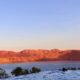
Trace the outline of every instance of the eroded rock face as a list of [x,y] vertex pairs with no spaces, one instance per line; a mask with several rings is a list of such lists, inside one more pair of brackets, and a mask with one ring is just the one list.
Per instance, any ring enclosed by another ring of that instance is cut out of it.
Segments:
[[60,60],[65,61],[63,60],[70,61],[80,61],[80,50],[64,50],[64,51],[56,49],[48,50],[38,49],[40,50],[24,50],[19,52],[7,51],[0,51],[0,63],[10,63],[25,62],[40,61],[58,61]]

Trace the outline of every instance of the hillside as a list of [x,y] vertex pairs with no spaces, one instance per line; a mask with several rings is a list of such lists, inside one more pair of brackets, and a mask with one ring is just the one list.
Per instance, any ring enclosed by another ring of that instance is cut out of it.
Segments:
[[41,61],[66,61],[64,60],[69,61],[80,61],[80,50],[64,50],[64,51],[56,49],[49,50],[45,50],[40,49],[36,50],[24,50],[19,52],[9,51],[0,51],[0,63],[13,63],[22,62],[26,62]]

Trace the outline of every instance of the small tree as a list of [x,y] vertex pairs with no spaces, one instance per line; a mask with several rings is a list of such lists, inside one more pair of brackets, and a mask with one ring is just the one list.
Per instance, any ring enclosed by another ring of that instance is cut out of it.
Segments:
[[33,68],[30,70],[30,73],[37,73],[41,71],[41,69],[35,67],[31,67]]
[[18,67],[12,71],[11,74],[16,76],[23,75],[23,69],[20,67]]

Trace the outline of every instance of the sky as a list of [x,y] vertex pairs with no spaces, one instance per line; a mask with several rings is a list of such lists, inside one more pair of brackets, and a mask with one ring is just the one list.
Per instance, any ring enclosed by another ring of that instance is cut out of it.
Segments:
[[0,50],[15,50],[32,49],[67,49],[80,49],[80,0],[0,0]]

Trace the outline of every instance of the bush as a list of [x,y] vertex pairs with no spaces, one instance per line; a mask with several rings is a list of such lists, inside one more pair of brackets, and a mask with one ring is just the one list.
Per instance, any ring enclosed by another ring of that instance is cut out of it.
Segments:
[[64,72],[68,70],[69,69],[63,68],[62,69],[63,73]]
[[69,70],[78,70],[76,68],[72,68]]
[[0,68],[0,79],[7,78],[9,77],[5,70],[4,70]]
[[23,73],[24,75],[29,74],[29,73],[28,69],[24,69]]
[[72,71],[76,70],[80,70],[80,68],[76,68],[73,67],[69,68],[64,68],[60,69],[63,71],[74,70]]
[[18,67],[14,69],[11,73],[12,75],[16,76],[29,74],[29,73],[28,69],[23,69],[20,67]]
[[80,68],[77,69],[80,70]]
[[35,67],[31,67],[33,68],[30,70],[30,73],[37,73],[41,71],[41,69]]
[[20,67],[18,67],[14,69],[11,73],[13,75],[18,76],[23,74],[23,69]]

